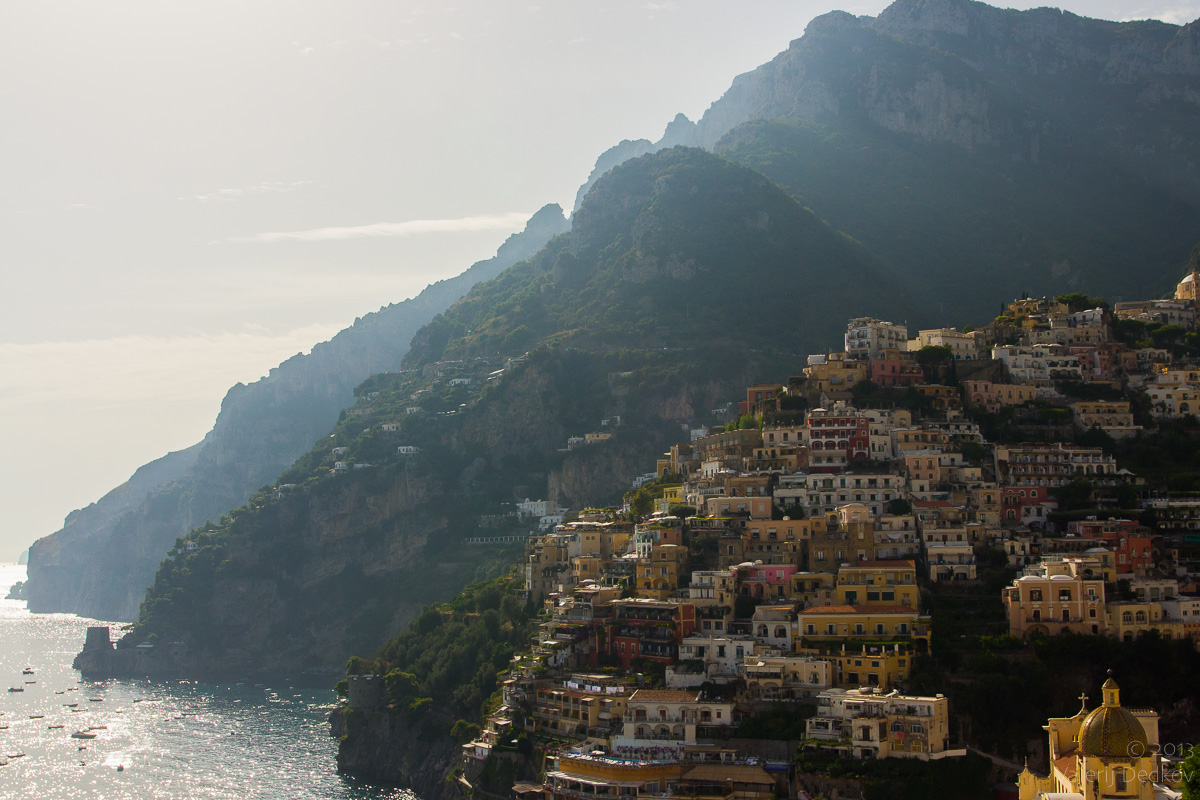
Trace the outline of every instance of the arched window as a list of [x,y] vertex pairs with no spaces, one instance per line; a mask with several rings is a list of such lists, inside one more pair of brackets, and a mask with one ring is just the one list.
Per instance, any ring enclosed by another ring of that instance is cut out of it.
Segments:
[[1131,612],[1125,611],[1122,615],[1122,621],[1125,623],[1131,623],[1133,618]]

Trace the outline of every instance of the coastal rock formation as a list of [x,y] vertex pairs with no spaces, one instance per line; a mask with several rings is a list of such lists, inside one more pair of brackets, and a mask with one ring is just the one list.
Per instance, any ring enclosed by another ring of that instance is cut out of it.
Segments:
[[422,714],[414,718],[385,710],[371,711],[357,709],[339,708],[331,713],[331,735],[339,740],[337,767],[339,771],[364,780],[404,786],[411,789],[423,800],[456,800],[464,796],[457,782],[448,779],[449,774],[460,758],[460,746],[446,733],[453,720],[440,720],[431,714]]

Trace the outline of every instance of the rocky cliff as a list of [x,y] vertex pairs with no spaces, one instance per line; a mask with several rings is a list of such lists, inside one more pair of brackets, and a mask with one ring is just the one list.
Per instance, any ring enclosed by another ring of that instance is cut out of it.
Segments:
[[387,711],[370,711],[342,708],[331,713],[331,735],[339,740],[337,763],[339,771],[366,780],[410,787],[422,800],[456,800],[464,795],[457,783],[447,778],[461,758],[460,746],[446,733],[451,720],[438,721],[432,714],[422,714],[415,718]]
[[762,172],[828,223],[862,243],[890,277],[931,289],[930,303],[907,320],[917,325],[935,324],[951,295],[967,315],[982,315],[995,308],[995,299],[1027,291],[1041,296],[1083,288],[1116,299],[1166,292],[1174,284],[1200,226],[1200,23],[1178,26],[1152,21],[1120,23],[1089,19],[1052,9],[1003,10],[970,0],[897,0],[874,19],[835,11],[817,18],[777,58],[739,77],[695,124],[677,116],[658,142],[625,142],[602,155],[590,181],[625,159],[681,144],[701,146]]
[[507,267],[531,255],[568,227],[559,206],[550,204],[531,218],[524,231],[509,238],[492,259],[477,263],[460,276],[430,285],[419,296],[364,316],[328,342],[316,345],[309,354],[289,358],[257,383],[230,388],[213,429],[200,444],[143,467],[126,483],[89,507],[70,513],[61,531],[36,541],[30,549],[28,595],[34,612],[67,611],[101,619],[132,620],[160,561],[178,537],[244,503],[255,489],[271,482],[335,424],[340,412],[354,400],[353,388],[369,375],[398,367],[415,332],[480,281],[490,279]]
[[1167,165],[1184,166],[1190,176],[1196,168],[1194,133],[1177,115],[1181,104],[1193,113],[1200,102],[1195,79],[1200,78],[1200,31],[1196,22],[1182,27],[1156,21],[1118,23],[1086,18],[1048,7],[1023,11],[996,8],[974,0],[897,0],[874,19],[835,11],[813,19],[803,35],[769,63],[736,78],[727,92],[693,125],[680,115],[668,127],[659,143],[625,142],[600,156],[597,171],[609,170],[622,155],[627,158],[679,144],[711,149],[736,126],[754,120],[824,121],[864,115],[883,128],[924,140],[949,142],[966,149],[1001,147],[1017,158],[1029,158],[1039,139],[1085,135],[1091,144],[1116,153],[1136,149],[1168,177]]

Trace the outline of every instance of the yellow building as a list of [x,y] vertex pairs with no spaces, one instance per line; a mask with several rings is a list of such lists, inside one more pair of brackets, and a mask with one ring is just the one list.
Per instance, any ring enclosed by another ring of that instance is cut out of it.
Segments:
[[572,558],[572,572],[574,583],[576,587],[586,580],[600,580],[602,560],[596,555],[580,555]]
[[851,360],[845,352],[830,353],[825,362],[808,365],[803,371],[807,381],[804,387],[806,392],[825,393],[833,391],[846,391],[868,377],[868,362]]
[[1108,634],[1123,641],[1132,641],[1147,632],[1153,631],[1167,639],[1187,637],[1188,631],[1183,618],[1172,618],[1165,611],[1161,602],[1145,601],[1147,602],[1109,602],[1106,607],[1108,623]]
[[904,606],[916,610],[919,605],[919,590],[917,586],[915,562],[911,560],[887,560],[845,563],[839,566],[834,605],[858,606],[868,609],[884,607]]
[[1037,574],[1025,574],[1003,590],[1003,600],[1011,634],[1015,636],[1040,635],[1055,635],[1066,632],[1085,634],[1108,634],[1108,621],[1105,604],[1105,580],[1099,565],[1090,565],[1094,559],[1066,558],[1056,561],[1045,561],[1036,567]]
[[1080,709],[1073,717],[1049,719],[1047,727],[1049,742],[1049,773],[1042,777],[1026,767],[1018,777],[1019,800],[1153,800],[1158,796],[1173,797],[1161,783],[1161,763],[1156,753],[1159,744],[1157,712],[1125,708],[1120,705],[1118,684],[1110,677],[1102,686],[1103,705],[1089,712],[1086,707],[1086,696]]
[[1072,405],[1076,425],[1086,431],[1096,426],[1115,439],[1134,436],[1141,432],[1142,427],[1134,424],[1130,403],[1126,401],[1081,401]]
[[810,643],[847,639],[869,640],[879,642],[904,641],[922,641],[928,646],[930,633],[929,618],[920,615],[917,608],[897,605],[889,606],[880,605],[869,608],[863,606],[833,605],[806,609],[798,613],[793,632],[799,649]]
[[1200,296],[1197,286],[1200,281],[1200,272],[1193,268],[1177,285],[1174,295],[1174,299],[1187,301],[1195,303]]
[[608,739],[621,728],[627,703],[630,693],[621,687],[595,687],[589,690],[577,681],[570,681],[578,687],[562,686],[539,689],[536,694],[536,703],[533,714],[535,729],[546,733],[578,739],[590,739],[607,744]]
[[1021,384],[1000,384],[984,380],[970,380],[962,382],[967,405],[982,408],[989,413],[998,413],[1002,407],[1007,405],[1018,406],[1027,404],[1036,398],[1036,386]]
[[571,535],[563,533],[553,533],[532,539],[528,547],[525,568],[526,590],[532,598],[539,598],[570,584],[572,566],[569,559],[569,551]]
[[583,797],[594,798],[637,798],[640,794],[663,795],[669,786],[678,782],[686,765],[678,762],[655,761],[651,762],[598,755],[574,754],[562,754],[554,757],[544,779],[543,788],[545,800],[578,800]]
[[834,668],[833,686],[844,688],[856,688],[865,686],[889,689],[897,683],[908,680],[914,660],[912,644],[897,643],[886,647],[863,644],[856,647],[841,645],[818,646],[805,649],[803,654],[823,657],[830,661]]
[[799,700],[807,698],[834,685],[836,673],[835,663],[828,659],[805,655],[770,656],[770,655],[746,657],[743,667],[743,674],[748,698],[754,700]]
[[679,589],[680,575],[688,557],[688,549],[683,545],[655,543],[652,547],[649,559],[637,559],[636,576],[637,596],[665,601],[676,595]]

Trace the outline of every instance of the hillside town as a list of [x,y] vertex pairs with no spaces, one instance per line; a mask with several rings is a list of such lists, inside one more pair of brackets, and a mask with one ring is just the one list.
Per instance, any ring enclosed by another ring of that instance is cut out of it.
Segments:
[[[1172,299],[1092,305],[1086,295],[1013,300],[993,322],[979,328],[908,331],[905,325],[871,318],[849,320],[842,351],[809,356],[802,375],[747,387],[733,422],[711,428],[682,423],[685,434],[627,494],[624,508],[570,511],[549,500],[524,500],[517,513],[543,528],[528,538],[523,567],[524,595],[541,610],[537,634],[503,677],[503,700],[462,754],[465,785],[519,733],[536,740],[547,755],[539,783],[518,783],[516,796],[559,800],[648,796],[768,798],[810,796],[789,768],[795,745],[853,759],[953,760],[968,753],[947,696],[908,691],[915,663],[940,645],[925,603],[930,593],[979,595],[986,579],[1001,589],[984,598],[1015,640],[1071,634],[1119,639],[1200,639],[1200,565],[1182,555],[1200,533],[1200,495],[1171,492],[1118,464],[1110,444],[1142,435],[1142,421],[1195,420],[1200,394],[1200,366],[1173,358],[1172,346],[1195,334],[1198,272],[1180,281]],[[1158,752],[1158,713],[1122,709],[1111,677],[1096,708],[1047,722],[1046,775],[1025,764],[1011,797],[1177,797]],[[1082,780],[1115,745],[1094,730],[1116,724],[1145,747],[1136,771],[1093,786]],[[790,741],[737,738],[739,722],[779,711],[803,714]],[[372,703],[368,677],[351,678],[350,702]],[[1075,512],[1094,508],[1114,508],[1114,515]]]

